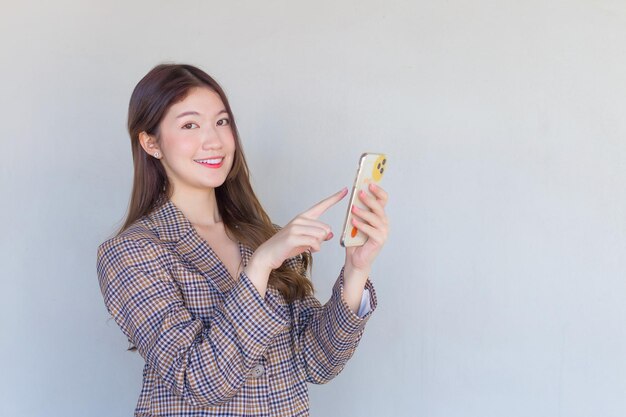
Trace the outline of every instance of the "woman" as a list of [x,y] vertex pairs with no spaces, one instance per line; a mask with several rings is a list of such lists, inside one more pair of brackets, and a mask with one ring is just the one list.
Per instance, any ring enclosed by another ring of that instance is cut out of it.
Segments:
[[134,181],[128,217],[119,233],[99,246],[97,264],[99,281],[107,309],[145,360],[142,389],[134,416],[308,416],[308,395],[306,383],[325,383],[339,373],[356,348],[365,325],[376,306],[375,292],[368,276],[371,265],[386,240],[388,226],[384,208],[387,196],[383,189],[371,187],[372,195],[364,194],[360,198],[372,211],[357,210],[354,225],[370,238],[364,246],[346,249],[345,263],[334,286],[331,298],[323,307],[313,296],[313,287],[306,273],[311,263],[311,252],[319,251],[322,243],[333,237],[330,227],[317,218],[346,195],[345,188],[299,215],[281,229],[273,225],[254,194],[232,112],[223,90],[208,74],[190,65],[162,64],[151,70],[136,86],[130,100],[128,122],[134,165]]

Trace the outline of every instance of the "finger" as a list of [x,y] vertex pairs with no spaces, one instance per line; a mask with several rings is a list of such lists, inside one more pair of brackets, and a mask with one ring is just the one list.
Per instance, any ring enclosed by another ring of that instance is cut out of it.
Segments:
[[370,183],[369,188],[370,190],[377,199],[381,201],[383,207],[385,206],[388,200],[388,194],[383,188],[378,185],[374,183]]
[[303,225],[292,225],[292,232],[297,236],[307,236],[314,237],[320,241],[327,240],[328,235],[332,232],[327,231],[326,229],[315,226]]
[[332,230],[329,225],[318,220],[311,219],[304,217],[300,215],[290,222],[295,225],[301,225],[313,227],[317,227],[324,230],[326,233],[326,235],[332,234]]
[[386,235],[380,231],[369,225],[361,221],[354,217],[352,219],[352,224],[359,230],[368,236],[368,241],[370,240],[374,243],[378,245],[382,245],[386,239]]
[[305,251],[316,252],[321,251],[321,244],[318,240],[314,238],[309,236],[299,240],[298,245],[294,247],[297,249],[297,253],[301,253]]
[[381,217],[385,217],[385,214],[383,206],[380,201],[373,197],[369,195],[364,191],[360,191],[358,196],[361,201],[377,215]]
[[345,186],[342,190],[334,194],[318,203],[302,213],[302,216],[313,219],[317,219],[319,217],[326,211],[331,207],[343,199],[347,194],[348,190]]
[[386,218],[382,218],[374,213],[367,210],[362,209],[356,206],[353,206],[352,209],[353,216],[356,216],[373,227],[377,229],[382,229],[386,227]]

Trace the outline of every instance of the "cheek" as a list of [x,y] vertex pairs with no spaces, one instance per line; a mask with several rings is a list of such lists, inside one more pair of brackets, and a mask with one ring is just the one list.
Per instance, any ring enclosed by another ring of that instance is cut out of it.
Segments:
[[236,149],[236,143],[235,139],[234,134],[233,135],[232,133],[228,135],[228,143],[230,147],[233,151]]
[[230,167],[229,166],[229,171],[232,170],[235,161],[235,157],[237,152],[236,145],[234,137],[232,137],[224,144],[228,147],[227,152],[230,153],[230,159],[229,163]]
[[192,155],[195,152],[196,142],[187,136],[182,134],[177,135],[173,134],[168,136],[162,140],[161,146],[165,154],[171,157]]

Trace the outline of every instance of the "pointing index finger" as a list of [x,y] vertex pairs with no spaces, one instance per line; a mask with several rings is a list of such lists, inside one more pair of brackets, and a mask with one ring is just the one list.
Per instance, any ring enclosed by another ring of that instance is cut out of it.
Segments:
[[327,198],[321,201],[302,213],[302,215],[308,218],[315,219],[319,218],[324,212],[344,198],[348,191],[347,187],[344,187],[343,189]]

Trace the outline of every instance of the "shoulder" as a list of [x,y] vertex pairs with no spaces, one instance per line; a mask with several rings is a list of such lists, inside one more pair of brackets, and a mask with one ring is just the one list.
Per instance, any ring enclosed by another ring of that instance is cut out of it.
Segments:
[[123,231],[117,235],[101,243],[98,247],[98,253],[105,252],[111,248],[123,246],[134,246],[146,243],[151,243],[158,244],[160,240],[156,231],[152,228],[148,217],[144,216],[136,221]]
[[165,250],[164,242],[160,239],[157,232],[148,217],[144,216],[135,222],[121,233],[101,243],[97,249],[97,257],[98,267],[102,264],[126,263],[134,261],[145,261],[146,257],[150,258]]
[[138,221],[116,236],[105,241],[98,246],[96,266],[99,285],[102,293],[107,303],[114,303],[121,294],[132,294],[144,292],[152,288],[172,281],[173,258],[170,249],[144,221]]

